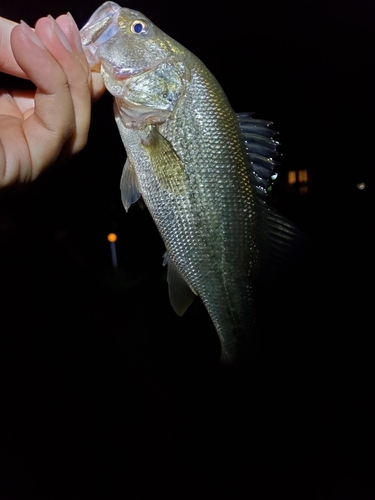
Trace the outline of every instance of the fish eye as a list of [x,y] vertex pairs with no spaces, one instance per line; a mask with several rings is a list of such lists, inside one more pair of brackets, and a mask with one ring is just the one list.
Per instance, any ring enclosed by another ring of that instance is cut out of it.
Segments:
[[148,27],[147,23],[141,20],[136,20],[131,24],[130,29],[133,33],[138,34],[145,34],[147,33],[149,28]]

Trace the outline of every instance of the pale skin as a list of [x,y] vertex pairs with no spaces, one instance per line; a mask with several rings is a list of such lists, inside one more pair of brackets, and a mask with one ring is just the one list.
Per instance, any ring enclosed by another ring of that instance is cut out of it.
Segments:
[[54,163],[69,157],[80,151],[86,145],[91,115],[91,103],[100,97],[105,88],[100,74],[91,71],[82,49],[78,29],[70,14],[61,16],[54,20],[50,17],[40,18],[35,26],[35,31],[23,22],[18,24],[0,17],[0,71],[17,77],[31,80],[37,90],[26,91],[7,89],[0,89],[0,188],[16,184],[23,184],[33,181],[47,168]]

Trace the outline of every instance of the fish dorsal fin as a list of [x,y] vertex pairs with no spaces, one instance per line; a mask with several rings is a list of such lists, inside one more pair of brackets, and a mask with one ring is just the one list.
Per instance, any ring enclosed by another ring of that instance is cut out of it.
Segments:
[[308,253],[308,241],[306,236],[300,231],[296,225],[280,214],[268,204],[270,187],[277,176],[273,169],[280,164],[274,159],[279,155],[277,149],[280,143],[273,138],[278,133],[270,128],[272,122],[253,118],[253,113],[239,113],[237,116],[245,145],[249,172],[257,194],[257,204],[260,215],[261,230],[260,240],[262,261],[260,277],[263,285],[281,283],[288,276],[291,271],[296,271],[299,266],[303,265]]
[[139,200],[141,196],[135,171],[129,159],[127,157],[124,167],[121,178],[120,185],[121,195],[122,201],[126,211],[128,211],[130,205],[134,203]]
[[163,260],[163,265],[167,265],[167,278],[170,302],[177,315],[182,316],[193,301],[196,296],[195,292],[190,287],[183,278],[175,265],[171,260],[167,252],[164,253]]
[[291,272],[297,272],[298,268],[302,267],[308,255],[308,239],[306,235],[300,231],[296,225],[271,207],[263,200],[259,200],[261,223],[264,230],[261,234],[261,252],[262,258],[261,273],[261,277],[263,284],[281,282],[288,277]]
[[237,115],[247,154],[248,167],[255,182],[255,187],[259,197],[263,199],[267,199],[270,188],[277,175],[273,169],[280,164],[274,159],[280,155],[277,151],[277,147],[281,144],[273,138],[278,133],[269,128],[272,122],[264,120],[251,118],[254,113],[238,113]]

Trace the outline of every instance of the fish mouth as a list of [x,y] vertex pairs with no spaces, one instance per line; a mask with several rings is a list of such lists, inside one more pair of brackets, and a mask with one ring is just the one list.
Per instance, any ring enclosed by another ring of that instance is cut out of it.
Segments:
[[111,64],[106,64],[106,61],[102,59],[101,63],[104,69],[107,73],[111,74],[113,78],[120,82],[135,78],[145,74],[153,71],[161,64],[166,60],[158,60],[153,64],[149,66],[140,68],[132,68],[116,67]]
[[108,1],[95,11],[86,24],[81,28],[80,33],[82,44],[84,47],[92,44],[99,45],[110,38],[114,34],[114,30],[118,29],[117,22],[118,15],[121,9],[119,5],[113,2]]
[[114,67],[109,61],[101,60],[100,63],[101,68],[100,69],[102,75],[106,86],[110,93],[115,97],[125,97],[131,83],[133,81],[147,73],[151,72],[155,69],[154,65],[144,68],[140,68]]
[[116,34],[119,28],[117,22],[118,15],[121,9],[119,5],[113,2],[109,1],[103,4],[91,17],[88,22],[84,25],[80,31],[81,40],[84,52],[91,68],[91,69],[95,69],[101,64],[96,53],[99,46],[106,42],[110,38]]
[[151,71],[151,68],[141,69],[135,69],[129,68],[123,69],[125,68],[117,69],[116,68],[111,70],[114,78],[119,81],[121,81],[128,80],[134,77],[136,77],[149,71]]
[[100,62],[102,74],[106,75],[111,81],[115,81],[119,84],[125,84],[134,78],[138,77],[146,72],[151,71],[151,68],[135,68],[113,67],[113,65],[102,60]]

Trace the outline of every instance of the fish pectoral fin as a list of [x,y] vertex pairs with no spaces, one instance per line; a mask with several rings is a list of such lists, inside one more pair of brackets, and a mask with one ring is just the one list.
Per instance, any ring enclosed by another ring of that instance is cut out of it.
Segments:
[[183,193],[187,187],[188,179],[184,165],[170,142],[161,134],[155,126],[151,126],[147,138],[143,139],[142,144],[149,157],[153,171],[160,185],[169,192],[176,193]]
[[129,159],[127,157],[124,167],[121,178],[120,185],[121,195],[122,201],[126,211],[128,211],[130,205],[134,203],[140,199],[141,195],[139,188],[138,182],[135,171]]
[[164,255],[163,265],[168,265],[167,272],[167,278],[170,302],[177,315],[182,316],[193,301],[197,295],[186,282],[174,264],[169,257],[167,251]]

